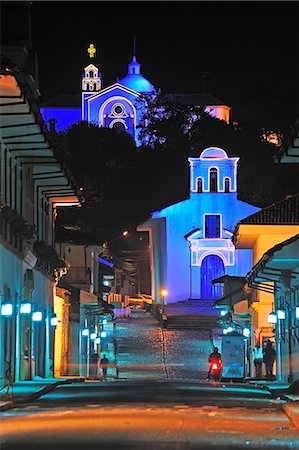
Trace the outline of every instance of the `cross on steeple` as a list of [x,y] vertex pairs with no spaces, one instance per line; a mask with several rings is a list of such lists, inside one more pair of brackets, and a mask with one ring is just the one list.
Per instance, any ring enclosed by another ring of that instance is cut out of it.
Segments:
[[90,58],[93,58],[96,52],[96,48],[95,48],[94,44],[91,43],[88,49],[87,50],[88,54],[89,53]]

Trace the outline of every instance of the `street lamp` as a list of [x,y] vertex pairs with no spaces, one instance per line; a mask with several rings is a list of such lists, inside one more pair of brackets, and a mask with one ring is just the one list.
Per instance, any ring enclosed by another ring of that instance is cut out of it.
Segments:
[[243,336],[245,337],[249,337],[250,335],[250,329],[246,327],[243,329]]
[[285,310],[280,309],[278,310],[277,311],[277,319],[284,320],[286,318],[286,314]]
[[31,303],[25,302],[27,303],[21,303],[20,308],[20,314],[30,314],[31,312],[32,307]]
[[43,315],[41,311],[35,311],[34,313],[33,311],[32,317],[32,321],[36,322],[40,322],[42,321]]
[[1,305],[1,316],[10,317],[13,315],[13,307],[12,303],[5,303]]
[[271,312],[268,316],[268,323],[271,324],[276,324],[277,322],[277,314],[276,316],[275,312]]
[[112,239],[108,241],[109,240],[106,240],[103,246],[103,247],[105,246],[108,250],[108,245],[111,243],[116,241],[122,238],[123,237],[127,237],[129,235],[129,231],[128,230],[124,230],[121,234]]
[[51,317],[50,320],[50,325],[53,326],[57,326],[58,324],[58,319],[56,315],[55,315]]
[[168,293],[166,289],[164,287],[162,290],[161,288],[161,294],[163,306],[165,303],[165,299]]

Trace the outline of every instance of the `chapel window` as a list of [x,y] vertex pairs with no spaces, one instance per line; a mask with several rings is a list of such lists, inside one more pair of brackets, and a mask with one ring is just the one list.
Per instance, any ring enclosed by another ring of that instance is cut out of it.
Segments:
[[203,180],[202,178],[198,178],[197,181],[197,191],[198,193],[202,193],[203,191]]
[[220,214],[214,214],[216,215],[208,214],[206,215],[205,216],[205,238],[220,238]]
[[218,170],[215,168],[211,168],[210,171],[209,175],[210,177],[210,192],[214,193],[218,192]]
[[230,180],[229,178],[225,178],[224,181],[224,191],[225,193],[229,193],[230,191]]

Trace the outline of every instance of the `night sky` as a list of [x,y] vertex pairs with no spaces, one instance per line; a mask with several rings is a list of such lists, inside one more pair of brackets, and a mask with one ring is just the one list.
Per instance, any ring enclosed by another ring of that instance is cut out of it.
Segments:
[[164,92],[202,92],[202,81],[201,72],[209,72],[206,91],[235,108],[245,102],[254,102],[261,96],[278,98],[284,108],[290,104],[290,122],[295,119],[294,110],[297,86],[296,65],[298,42],[298,2],[113,2],[32,2],[33,44],[38,53],[40,90],[44,100],[62,94],[75,94],[80,92],[81,72],[87,61],[86,49],[91,41],[98,48],[97,61],[102,70],[104,86],[114,83],[117,76],[122,77],[126,75],[127,65],[131,60],[133,51],[133,36],[136,35],[137,46],[136,53],[143,75]]

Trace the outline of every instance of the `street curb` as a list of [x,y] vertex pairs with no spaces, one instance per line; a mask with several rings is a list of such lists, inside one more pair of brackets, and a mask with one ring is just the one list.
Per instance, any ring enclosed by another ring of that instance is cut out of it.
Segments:
[[290,421],[295,427],[295,428],[299,430],[299,401],[294,401],[296,402],[289,403],[285,403],[283,406],[283,408]]
[[37,399],[53,390],[60,385],[69,384],[71,384],[77,382],[84,382],[85,378],[76,378],[74,379],[69,379],[55,382],[48,385],[44,388],[27,396],[23,397],[17,398],[16,399],[11,401],[5,402],[5,404],[0,406],[0,411],[3,411],[14,408],[15,406],[20,404],[29,403]]
[[13,406],[13,402],[11,401],[7,401],[5,402],[1,402],[2,404],[0,406],[0,412],[5,411],[12,408]]

